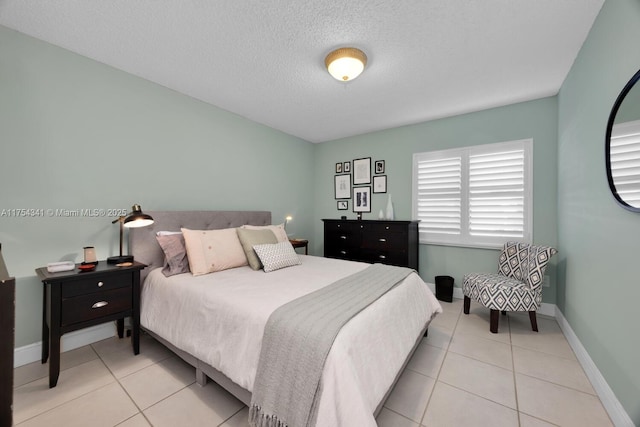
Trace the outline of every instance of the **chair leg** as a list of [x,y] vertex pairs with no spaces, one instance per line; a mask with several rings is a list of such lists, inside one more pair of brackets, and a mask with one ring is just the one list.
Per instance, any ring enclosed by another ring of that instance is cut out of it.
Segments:
[[470,301],[471,303],[470,297],[469,297],[465,295],[464,298],[463,310],[464,314],[469,314],[470,308]]
[[497,333],[498,331],[499,317],[499,310],[490,309],[490,332],[493,333]]
[[537,322],[536,315],[536,311],[529,311],[529,315],[532,329],[533,331],[538,332]]

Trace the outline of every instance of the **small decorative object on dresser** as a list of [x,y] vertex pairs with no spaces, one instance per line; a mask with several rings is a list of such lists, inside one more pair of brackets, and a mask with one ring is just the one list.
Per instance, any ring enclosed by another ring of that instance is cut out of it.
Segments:
[[386,210],[386,219],[389,220],[394,220],[394,213],[392,200],[391,195],[390,193],[388,196],[388,198]]
[[[124,317],[132,317],[132,345],[134,354],[139,354],[140,294],[140,271],[145,268],[145,264],[134,262],[130,266],[120,267],[99,261],[95,270],[86,272],[78,271],[51,273],[44,267],[36,269],[36,273],[43,283],[42,363],[46,363],[50,357],[49,374],[49,388],[55,387],[58,381],[60,364],[60,341],[62,334],[111,321],[117,320],[117,331],[120,338],[124,337]],[[77,263],[78,268],[82,265]]]
[[348,220],[324,219],[324,256],[327,257],[374,263],[381,263],[409,267],[418,270],[418,255],[419,251],[418,238],[418,221],[359,220],[361,221]]

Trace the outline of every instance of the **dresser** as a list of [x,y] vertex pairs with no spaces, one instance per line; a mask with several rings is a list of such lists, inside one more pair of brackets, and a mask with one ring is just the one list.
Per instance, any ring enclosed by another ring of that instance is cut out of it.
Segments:
[[418,255],[419,251],[418,236],[418,221],[357,220],[323,219],[324,225],[324,256],[326,257],[373,263],[381,263],[412,268],[418,271]]
[[93,271],[83,272],[77,270],[54,273],[48,272],[46,266],[35,270],[43,285],[42,363],[49,361],[49,385],[51,389],[57,385],[60,369],[60,339],[63,334],[80,329],[116,320],[118,336],[122,339],[124,332],[124,317],[131,317],[132,325],[132,346],[134,355],[139,353],[139,337],[140,271],[147,266],[137,262],[124,266],[113,265],[101,260]]

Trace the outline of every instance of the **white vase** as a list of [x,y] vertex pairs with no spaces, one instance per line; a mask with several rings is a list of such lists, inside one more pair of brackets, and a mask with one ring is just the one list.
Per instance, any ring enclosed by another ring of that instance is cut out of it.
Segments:
[[394,218],[394,214],[392,201],[391,194],[389,194],[388,199],[386,210],[386,219],[389,220],[393,220]]
[[381,209],[379,212],[378,218],[379,220],[383,220],[385,219],[385,215],[383,210]]

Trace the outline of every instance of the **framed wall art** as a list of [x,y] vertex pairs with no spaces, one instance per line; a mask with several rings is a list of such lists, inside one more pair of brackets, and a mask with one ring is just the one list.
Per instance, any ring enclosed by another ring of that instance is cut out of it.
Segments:
[[371,186],[364,186],[362,187],[353,187],[353,212],[371,212]]
[[373,193],[386,193],[387,191],[387,177],[388,176],[384,175],[373,176]]
[[350,173],[351,171],[351,162],[349,161],[345,162],[344,161],[343,168],[343,172],[346,173]]
[[353,159],[353,181],[354,185],[365,184],[371,184],[371,158]]
[[378,160],[376,161],[375,162],[375,174],[383,174],[385,171],[385,161],[383,160]]
[[335,175],[334,187],[335,195],[335,199],[351,199],[351,174],[342,174],[340,175]]
[[342,173],[342,163],[340,162],[335,164],[335,173],[337,174]]
[[337,203],[337,210],[348,210],[348,200],[339,200]]

